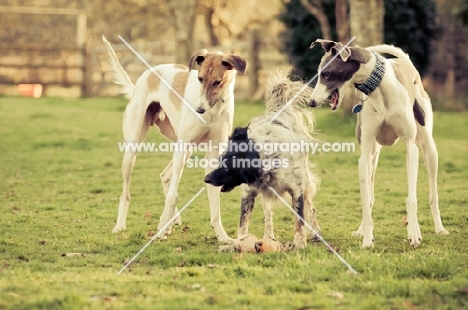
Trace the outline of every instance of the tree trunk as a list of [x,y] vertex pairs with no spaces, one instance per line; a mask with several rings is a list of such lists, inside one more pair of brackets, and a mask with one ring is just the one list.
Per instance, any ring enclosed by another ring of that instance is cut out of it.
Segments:
[[215,13],[215,9],[211,6],[205,6],[203,9],[204,20],[206,29],[207,29],[209,40],[209,45],[212,46],[216,46],[220,44],[220,42],[214,31],[213,18]]
[[331,28],[327,17],[323,9],[322,5],[321,0],[312,0],[312,2],[309,2],[309,0],[300,0],[302,6],[306,9],[308,13],[312,14],[317,20],[320,26],[321,31],[322,35],[322,39],[331,40],[332,40]]
[[191,55],[196,51],[193,51],[193,31],[195,20],[198,4],[198,0],[171,0],[169,4],[171,9],[175,30],[175,41],[176,45],[175,54],[175,63],[187,64]]
[[336,28],[337,38],[339,42],[346,43],[350,40],[350,30],[348,16],[348,0],[336,0],[335,5]]
[[383,43],[384,27],[384,0],[349,0],[350,8],[350,20],[351,36],[357,36],[353,43],[354,44],[364,47]]

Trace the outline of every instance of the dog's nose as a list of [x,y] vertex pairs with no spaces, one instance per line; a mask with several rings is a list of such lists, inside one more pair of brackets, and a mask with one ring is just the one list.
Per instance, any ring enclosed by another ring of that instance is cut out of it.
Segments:
[[312,99],[309,103],[309,107],[317,107],[318,106],[316,101]]
[[197,108],[196,112],[200,114],[204,114],[206,110],[202,107],[198,108]]
[[206,175],[208,176],[205,176],[204,181],[205,183],[210,184],[212,183],[212,179],[210,175]]

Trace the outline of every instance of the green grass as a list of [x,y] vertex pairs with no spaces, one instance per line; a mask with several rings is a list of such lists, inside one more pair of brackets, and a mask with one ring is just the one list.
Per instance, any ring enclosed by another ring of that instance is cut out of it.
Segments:
[[[468,137],[466,133],[468,113],[436,113],[434,133],[440,156],[439,183],[440,204],[443,223],[450,232],[448,236],[435,236],[428,204],[428,187],[425,170],[421,161],[418,187],[419,217],[424,243],[415,251],[406,242],[406,227],[401,223],[405,213],[406,184],[405,151],[403,145],[383,149],[376,178],[376,203],[373,212],[376,242],[374,250],[360,250],[361,240],[349,236],[359,226],[361,213],[357,168],[359,153],[321,153],[310,157],[323,181],[315,202],[324,238],[338,248],[342,256],[359,272],[352,276],[345,266],[321,244],[311,244],[305,251],[262,255],[217,253],[218,243],[209,222],[209,211],[206,193],[197,198],[182,215],[184,225],[176,227],[167,241],[154,243],[119,277],[116,272],[148,241],[147,233],[156,229],[164,201],[158,175],[169,161],[170,154],[140,153],[132,177],[132,198],[126,232],[110,234],[115,222],[121,186],[121,156],[116,143],[122,140],[121,123],[125,102],[120,99],[99,99],[81,100],[0,98],[0,212],[0,309],[221,309],[455,309],[468,308],[468,223],[466,182],[468,175]],[[346,117],[323,108],[315,110],[318,128],[328,142],[354,142],[354,117]],[[235,236],[239,213],[239,189],[221,196],[223,224],[229,235]],[[179,191],[180,207],[203,186],[203,170],[185,169]],[[275,232],[281,241],[292,241],[293,216],[285,207],[277,206],[275,210]],[[241,125],[262,112],[261,104],[237,103],[235,125]],[[257,207],[250,226],[253,234],[262,235],[262,210]],[[165,141],[153,128],[146,140],[152,142]],[[84,256],[63,257],[63,253],[83,253]]]

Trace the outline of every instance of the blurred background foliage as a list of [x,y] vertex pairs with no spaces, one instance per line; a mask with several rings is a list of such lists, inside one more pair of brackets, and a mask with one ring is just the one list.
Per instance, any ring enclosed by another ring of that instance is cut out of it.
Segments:
[[[51,48],[75,45],[76,22],[71,16],[12,14],[1,9],[7,7],[33,7],[78,9],[86,12],[87,22],[86,44],[90,48],[101,46],[101,35],[105,34],[112,43],[120,43],[118,35],[133,43],[154,42],[173,47],[172,53],[175,62],[186,63],[189,56],[196,50],[202,48],[220,49],[226,52],[247,52],[238,47],[249,41],[253,32],[257,32],[262,42],[258,70],[266,70],[276,66],[293,65],[294,74],[303,79],[314,77],[322,53],[319,49],[310,51],[309,46],[317,37],[347,42],[352,35],[357,37],[354,43],[364,46],[383,43],[396,45],[408,53],[423,76],[427,88],[432,96],[441,100],[440,108],[458,109],[468,107],[466,96],[468,92],[468,0],[252,0],[163,0],[3,0],[0,6],[0,49],[6,46],[46,45]],[[285,55],[272,63],[269,53]]]

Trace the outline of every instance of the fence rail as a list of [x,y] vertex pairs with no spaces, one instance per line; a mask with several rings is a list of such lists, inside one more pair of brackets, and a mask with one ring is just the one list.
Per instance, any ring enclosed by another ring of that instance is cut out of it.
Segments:
[[[239,75],[236,79],[236,98],[242,98],[259,99],[263,94],[262,83],[269,72],[275,71],[279,68],[286,68],[289,66],[286,56],[276,51],[278,50],[279,41],[261,37],[258,32],[254,31],[246,42],[239,42],[226,46],[200,47],[211,51],[218,50],[228,53],[233,53],[241,55],[246,58],[248,63],[247,72],[245,76]],[[117,94],[119,88],[114,85],[108,66],[106,63],[107,51],[104,46],[95,46],[89,53],[91,67],[92,77],[90,88],[92,96],[108,96]],[[145,44],[141,43],[131,45],[149,64],[153,66],[164,63],[174,63],[174,42],[150,42]],[[133,81],[137,79],[143,71],[148,69],[144,63],[136,56],[128,48],[125,44],[112,44],[122,66],[126,70]]]
[[[85,64],[86,54],[85,50],[80,48],[53,49],[49,47],[8,47],[0,46],[0,84],[17,84],[70,85],[72,84],[85,86],[85,76],[87,68]],[[85,93],[85,88],[82,92]]]
[[[3,33],[5,41],[10,43],[0,43],[0,84],[10,86],[16,84],[27,84],[58,85],[65,86],[76,85],[80,87],[80,95],[89,95],[87,79],[89,75],[88,69],[86,40],[87,36],[87,15],[85,10],[79,9],[19,6],[10,6],[0,5],[0,13],[5,18],[16,16],[22,20],[33,16],[50,15],[56,21],[63,21],[63,16],[72,16],[74,22],[67,18],[67,23],[58,28],[49,23],[47,29],[54,29],[48,33],[47,42],[33,26],[27,24],[21,38],[15,37],[7,31]],[[73,30],[67,40],[63,39],[64,28]]]

